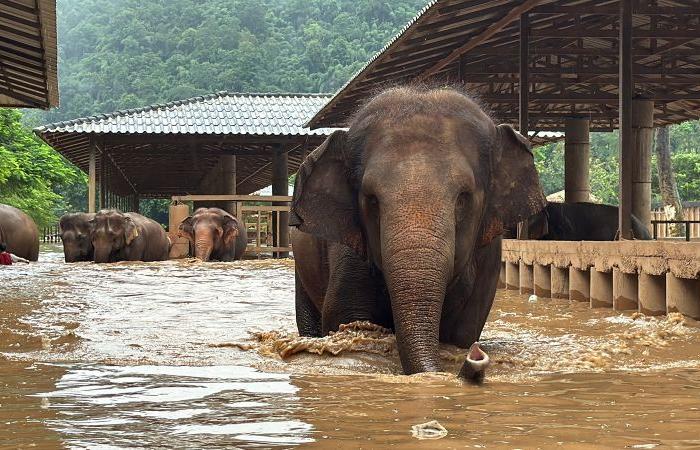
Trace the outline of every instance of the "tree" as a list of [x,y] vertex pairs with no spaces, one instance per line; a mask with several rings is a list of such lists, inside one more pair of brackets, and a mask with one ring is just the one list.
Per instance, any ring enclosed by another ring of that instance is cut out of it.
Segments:
[[[670,138],[670,131],[668,126],[663,126],[656,129],[655,149],[656,157],[656,164],[659,188],[664,209],[670,209],[672,219],[677,220],[683,220],[683,210],[672,165]],[[672,226],[672,234],[678,235],[680,232],[680,227]]]

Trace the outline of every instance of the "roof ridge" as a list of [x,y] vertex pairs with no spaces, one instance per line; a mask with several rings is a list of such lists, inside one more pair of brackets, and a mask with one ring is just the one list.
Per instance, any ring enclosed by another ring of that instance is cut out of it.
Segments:
[[224,90],[213,93],[205,94],[184,99],[158,103],[140,107],[120,109],[110,112],[91,115],[68,120],[45,124],[35,128],[33,132],[38,133],[51,128],[63,127],[81,124],[98,120],[102,120],[136,114],[148,111],[163,109],[196,103],[217,98],[230,97],[264,97],[287,98],[315,98],[332,97],[332,94],[326,93],[276,93],[246,92],[235,92]]

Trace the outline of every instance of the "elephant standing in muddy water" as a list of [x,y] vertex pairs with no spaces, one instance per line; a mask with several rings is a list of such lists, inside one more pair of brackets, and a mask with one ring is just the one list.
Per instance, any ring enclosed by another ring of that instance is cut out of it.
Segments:
[[91,222],[95,218],[95,213],[70,213],[62,216],[59,221],[59,232],[63,245],[65,262],[93,261],[94,257],[94,250],[90,236]]
[[90,237],[94,250],[94,262],[99,263],[104,263],[122,261],[158,261],[167,260],[169,249],[169,241],[163,227],[155,221],[133,212],[125,213],[115,210],[100,210],[90,222]]
[[222,261],[230,261],[242,259],[247,245],[247,232],[243,222],[229,213],[219,208],[198,208],[193,215],[188,217],[179,225],[178,234],[188,239],[194,248],[194,256],[203,261],[215,260]]
[[[549,202],[543,211],[527,219],[528,229],[528,239],[541,240],[580,241],[612,241],[617,239],[618,221],[618,206],[585,202],[567,203]],[[649,230],[634,214],[631,219],[634,240],[650,240],[651,236]],[[516,227],[507,230],[505,237],[512,238],[517,238]]]
[[457,90],[398,87],[380,93],[355,114],[348,131],[336,131],[306,158],[298,171],[289,224],[299,228],[291,233],[296,263],[296,316],[300,335],[321,336],[338,329],[340,324],[367,320],[395,331],[403,371],[408,374],[442,370],[437,349],[440,341],[466,348],[473,345],[461,374],[468,378],[479,362],[485,356],[476,345],[493,302],[499,274],[502,224],[512,224],[538,213],[546,204],[527,139],[505,125],[497,126],[467,94]]
[[7,246],[7,251],[20,257],[32,261],[37,261],[39,253],[39,231],[34,221],[26,214],[22,211],[14,207],[0,203],[0,242],[4,242]]

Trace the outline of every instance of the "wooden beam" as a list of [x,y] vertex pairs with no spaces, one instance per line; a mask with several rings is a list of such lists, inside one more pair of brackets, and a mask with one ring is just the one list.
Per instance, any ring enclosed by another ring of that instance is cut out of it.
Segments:
[[632,122],[632,103],[634,92],[633,63],[632,56],[632,37],[633,27],[632,12],[633,0],[620,0],[620,8],[619,47],[620,51],[619,64],[619,121],[620,127],[619,142],[619,239],[631,239],[633,235],[631,226],[632,204],[632,181],[634,148]]
[[543,0],[526,0],[524,3],[512,9],[501,19],[487,28],[480,34],[468,40],[468,42],[452,52],[450,55],[417,77],[418,80],[423,80],[432,76],[440,71],[450,64],[459,59],[459,57],[485,42],[530,9],[545,1]]
[[528,45],[529,33],[528,13],[523,13],[520,18],[520,41],[519,64],[519,130],[522,135],[527,137],[528,133],[529,83],[529,73],[528,69],[529,63]]

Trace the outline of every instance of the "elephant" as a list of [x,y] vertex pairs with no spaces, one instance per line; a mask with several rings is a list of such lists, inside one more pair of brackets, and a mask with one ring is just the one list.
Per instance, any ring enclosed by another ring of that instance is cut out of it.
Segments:
[[[550,202],[544,210],[528,219],[528,239],[543,240],[582,241],[612,241],[617,239],[617,233],[619,226],[619,215],[617,206],[585,202],[567,203]],[[632,227],[634,239],[650,240],[651,236],[649,230],[636,216],[632,216]],[[510,229],[508,237],[516,237],[515,229]]]
[[182,221],[178,229],[178,235],[188,239],[194,248],[195,257],[203,261],[215,260],[222,261],[230,261],[242,259],[247,245],[247,231],[243,222],[231,214],[219,208],[198,208],[193,214]]
[[95,213],[80,213],[69,213],[62,216],[59,221],[59,231],[63,245],[65,262],[93,261],[94,257],[94,248],[90,237],[91,221],[95,217]]
[[168,258],[169,245],[166,234],[162,226],[156,222],[139,214],[131,212],[127,213],[112,209],[100,210],[90,222],[90,239],[94,248],[94,262],[101,263],[124,261],[162,261]]
[[37,261],[39,254],[39,231],[34,221],[24,212],[14,207],[0,203],[0,241],[6,244],[8,252],[30,261]]
[[487,357],[477,344],[492,305],[499,276],[503,225],[516,223],[541,211],[546,203],[528,140],[508,125],[496,125],[468,94],[455,88],[400,86],[380,92],[355,113],[347,130],[336,130],[303,161],[297,173],[290,215],[295,263],[296,290],[295,299],[297,326],[301,336],[322,336],[337,330],[341,324],[366,320],[394,330],[403,371],[407,374],[440,371],[439,341],[470,349],[469,356],[460,373],[466,378],[478,378],[484,369],[478,365]]

